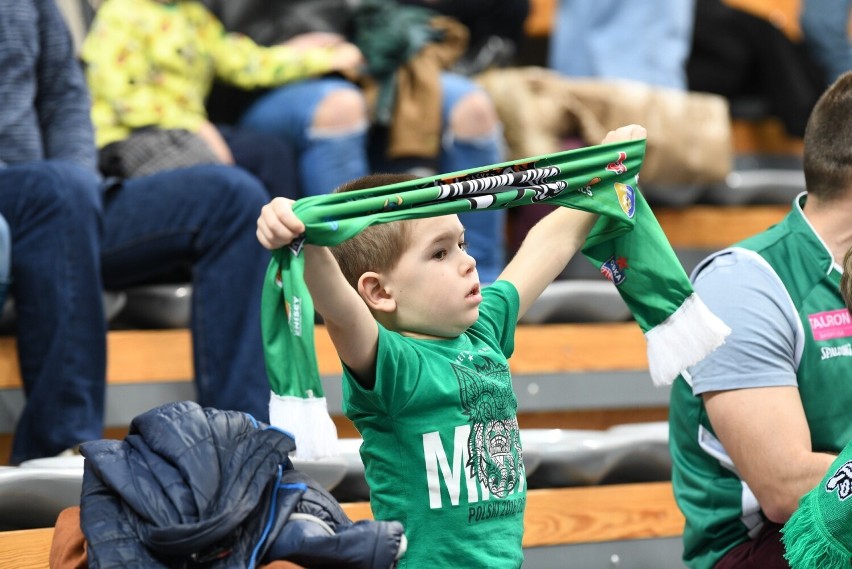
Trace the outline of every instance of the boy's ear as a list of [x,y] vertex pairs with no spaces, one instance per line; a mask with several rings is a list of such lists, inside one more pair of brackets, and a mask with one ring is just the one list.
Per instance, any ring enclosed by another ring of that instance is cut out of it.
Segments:
[[381,274],[374,272],[366,272],[359,278],[358,285],[358,292],[369,308],[374,311],[390,313],[396,310],[396,302],[383,285]]

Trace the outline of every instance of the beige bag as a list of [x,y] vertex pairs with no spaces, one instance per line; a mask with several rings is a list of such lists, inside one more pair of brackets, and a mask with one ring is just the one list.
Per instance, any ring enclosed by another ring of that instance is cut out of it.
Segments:
[[629,81],[567,78],[551,70],[539,67],[522,67],[487,71],[476,78],[496,104],[512,159],[528,157],[562,150],[566,138],[579,138],[587,145],[599,144],[609,130],[631,123],[644,125],[648,131],[646,156],[640,175],[643,182],[660,186],[724,181],[732,166],[732,141],[728,103],[725,98],[714,94],[677,91]]

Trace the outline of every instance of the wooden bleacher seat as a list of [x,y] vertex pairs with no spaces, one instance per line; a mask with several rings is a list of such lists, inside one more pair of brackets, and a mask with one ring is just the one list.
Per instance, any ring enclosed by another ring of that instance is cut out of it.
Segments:
[[[526,549],[585,544],[601,544],[609,542],[673,538],[681,536],[684,520],[674,501],[670,483],[666,482],[645,483],[547,490],[532,490],[528,492],[523,543]],[[52,528],[0,532],[0,569],[45,569],[48,565],[48,558],[53,532]],[[365,502],[342,504],[347,515],[354,520],[371,519],[369,504]]]

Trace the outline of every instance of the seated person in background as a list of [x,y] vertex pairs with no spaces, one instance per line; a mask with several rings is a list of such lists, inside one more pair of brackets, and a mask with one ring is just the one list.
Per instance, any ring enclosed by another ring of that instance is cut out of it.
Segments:
[[269,200],[263,186],[248,173],[233,167],[210,165],[171,171],[105,186],[96,170],[96,155],[87,88],[65,24],[53,0],[0,0],[0,100],[0,214],[7,219],[11,234],[12,288],[17,314],[17,345],[26,403],[15,433],[10,463],[54,455],[102,435],[104,418],[106,326],[101,290],[143,283],[177,267],[191,270],[193,289],[192,333],[197,395],[202,405],[248,412],[267,422],[269,388],[263,363],[259,318],[262,280],[269,256],[252,235],[259,210]]
[[[333,75],[293,82],[274,89],[246,94],[216,87],[209,103],[211,115],[262,132],[274,134],[296,145],[302,190],[305,195],[325,194],[348,181],[375,171],[455,172],[502,161],[502,133],[497,114],[487,94],[467,77],[437,69],[448,69],[454,61],[448,46],[441,52],[430,43],[427,65],[440,76],[433,78],[434,89],[426,92],[421,84],[412,90],[410,100],[425,110],[409,115],[414,127],[402,133],[404,149],[394,142],[393,125],[399,123],[399,114],[394,114],[389,125],[379,125],[377,104],[368,108],[362,88],[351,80],[359,77]],[[295,2],[291,0],[244,0],[240,2],[203,0],[230,31],[244,33],[262,45],[296,45],[346,41],[346,37],[368,37],[372,46],[406,37],[418,37],[417,33],[400,34],[391,21],[368,30],[355,26],[362,14],[353,10],[345,0],[338,2]],[[471,254],[476,258],[483,282],[492,282],[504,267],[505,211],[461,215],[469,236]],[[369,9],[386,10],[391,18],[415,7],[401,6],[390,0],[369,1]],[[377,59],[363,49],[368,70]],[[435,125],[427,120],[434,105]],[[439,103],[426,94],[437,93]],[[401,46],[398,51],[403,54],[407,47]]]
[[707,259],[694,270],[695,291],[734,330],[724,345],[676,380],[671,394],[670,423],[674,492],[686,520],[683,557],[689,567],[701,569],[742,567],[768,569],[787,566],[778,530],[796,509],[800,498],[819,483],[836,455],[852,438],[849,410],[852,406],[852,323],[841,293],[842,261],[852,242],[852,73],[845,74],[822,95],[809,118],[804,139],[804,168],[807,192],[797,197],[788,216],[775,226]]
[[524,38],[524,25],[530,10],[529,0],[468,0],[461,2],[454,0],[399,0],[400,5],[413,5],[431,9],[454,18],[467,27],[470,33],[469,46],[463,55],[453,67],[453,71],[473,76],[490,68],[510,65],[514,60],[520,45]]
[[[827,86],[823,73],[801,42],[792,40],[785,31],[766,18],[737,7],[745,2],[729,2],[725,0],[692,0],[695,5],[695,20],[692,37],[692,46],[686,65],[689,90],[722,95],[732,103],[731,114],[749,119],[772,116],[781,122],[787,135],[798,138],[803,136],[808,117],[816,101]],[[773,2],[753,2],[770,6]]]
[[850,18],[852,18],[852,0],[801,0],[800,22],[804,43],[813,59],[823,67],[827,83],[831,83],[844,73],[852,70],[852,38],[850,38]]
[[[465,229],[456,215],[400,221],[373,226],[332,248],[305,245],[305,281],[344,366],[344,407],[364,439],[361,451],[371,492],[371,506],[376,519],[402,521],[409,545],[400,567],[520,567],[523,559],[521,544],[526,487],[514,397],[507,359],[513,353],[515,324],[581,246],[598,216],[569,208],[557,208],[530,231],[522,247],[492,286],[481,287],[476,260],[467,253]],[[269,249],[284,247],[305,231],[304,225],[292,211],[292,202],[277,197],[264,207],[256,230],[260,242]],[[435,470],[429,466],[442,444],[485,454],[478,466],[464,466],[465,478],[456,481],[460,497],[441,485]],[[337,191],[349,191],[411,180],[411,175],[380,174],[355,180]],[[471,522],[469,506],[488,493],[504,514]],[[609,133],[604,142],[644,138],[646,129],[633,125]],[[472,401],[482,389],[490,393],[490,412],[471,412]],[[506,442],[497,460],[481,438],[500,438]],[[499,468],[488,461],[501,460]]]
[[[640,2],[617,0],[557,0],[558,5],[549,43],[548,67],[568,77],[631,80],[654,86],[685,91],[687,87],[686,65],[692,44],[693,23],[695,16],[695,0],[647,0]],[[633,35],[630,30],[642,31]]]
[[295,195],[291,188],[296,183],[289,142],[272,136],[234,127],[219,129],[206,118],[205,101],[215,78],[246,88],[268,87],[330,72],[355,69],[362,61],[360,51],[351,44],[342,43],[322,46],[287,46],[261,47],[242,34],[225,33],[220,22],[201,3],[190,0],[106,0],[98,10],[83,45],[82,54],[92,98],[92,114],[103,173],[126,177],[149,174],[166,169],[204,163],[239,164],[259,177],[274,195]]

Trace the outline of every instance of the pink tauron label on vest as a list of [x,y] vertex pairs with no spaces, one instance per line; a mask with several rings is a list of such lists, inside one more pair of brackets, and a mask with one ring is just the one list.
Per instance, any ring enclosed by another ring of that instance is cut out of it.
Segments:
[[808,318],[813,334],[815,340],[819,341],[837,338],[852,337],[852,319],[848,310],[844,308],[835,310],[817,313],[809,315]]

